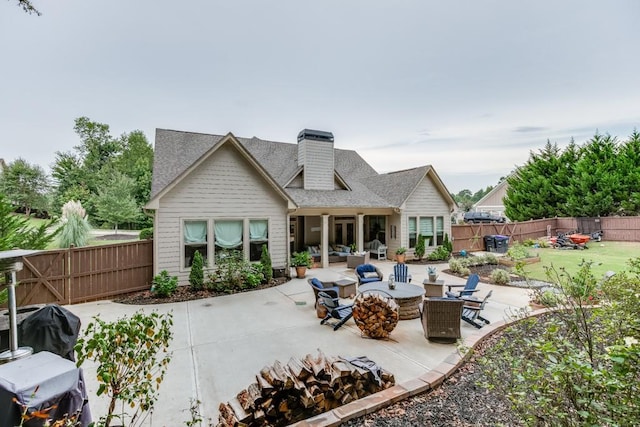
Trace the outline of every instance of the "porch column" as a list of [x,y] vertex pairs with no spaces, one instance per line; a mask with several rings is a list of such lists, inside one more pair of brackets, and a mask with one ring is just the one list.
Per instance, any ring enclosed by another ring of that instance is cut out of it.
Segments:
[[359,253],[360,252],[364,251],[364,214],[359,213],[358,215],[357,213],[357,244],[356,249]]
[[321,236],[322,258],[322,268],[329,268],[329,257],[328,253],[329,239],[329,214],[322,214]]

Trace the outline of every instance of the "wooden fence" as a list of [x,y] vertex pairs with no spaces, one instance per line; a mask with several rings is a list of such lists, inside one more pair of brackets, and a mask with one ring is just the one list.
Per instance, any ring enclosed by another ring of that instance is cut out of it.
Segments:
[[57,303],[58,304],[70,304],[108,298],[136,291],[149,289],[153,278],[153,243],[150,239],[133,242],[59,250],[48,250],[23,258],[24,268],[16,274],[19,284],[16,288],[17,305]]
[[452,225],[453,250],[457,252],[461,250],[472,251],[484,251],[484,235],[504,235],[509,237],[511,242],[520,241],[548,236],[554,236],[558,233],[575,230],[586,233],[603,230],[603,240],[614,241],[621,241],[640,242],[640,217],[599,217],[595,218],[559,218],[535,220],[511,223],[471,224]]

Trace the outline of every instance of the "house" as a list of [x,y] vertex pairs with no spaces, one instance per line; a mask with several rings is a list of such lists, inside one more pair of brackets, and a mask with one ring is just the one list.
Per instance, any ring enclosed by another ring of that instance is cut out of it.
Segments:
[[145,207],[154,217],[154,266],[156,272],[166,270],[183,282],[187,282],[192,257],[196,250],[201,252],[211,266],[215,264],[215,255],[230,247],[241,251],[246,260],[258,262],[263,244],[267,244],[274,268],[286,268],[292,252],[304,250],[311,246],[319,247],[322,265],[328,267],[330,246],[355,245],[356,250],[361,251],[376,241],[386,245],[390,257],[401,246],[408,248],[407,254],[411,257],[419,233],[429,238],[427,252],[442,243],[445,232],[450,235],[450,214],[457,205],[431,165],[379,175],[356,151],[335,148],[332,133],[305,129],[300,132],[296,143],[273,142],[256,138],[239,138],[230,133],[225,136],[157,129],[156,134],[151,199]]
[[505,209],[503,200],[506,196],[508,185],[507,180],[505,178],[500,182],[482,198],[472,206],[471,211],[486,212],[499,216],[505,217],[504,211]]

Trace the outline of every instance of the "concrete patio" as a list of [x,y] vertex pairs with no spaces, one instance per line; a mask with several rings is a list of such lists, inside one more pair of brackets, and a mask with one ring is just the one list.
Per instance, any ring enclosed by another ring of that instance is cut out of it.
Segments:
[[[362,337],[353,320],[349,320],[342,328],[334,332],[332,328],[320,325],[314,307],[314,295],[305,278],[317,277],[323,281],[355,276],[354,270],[346,268],[346,263],[337,263],[326,269],[310,269],[304,279],[294,279],[278,287],[232,295],[185,302],[156,305],[135,306],[103,301],[74,305],[65,307],[80,317],[85,327],[94,315],[109,322],[141,309],[145,311],[172,312],[174,337],[171,347],[173,355],[165,380],[160,387],[160,396],[154,412],[144,425],[163,426],[183,425],[190,418],[189,409],[191,400],[201,401],[200,412],[206,421],[217,421],[219,403],[230,399],[252,382],[260,369],[276,360],[286,362],[291,357],[302,357],[309,353],[316,354],[319,348],[327,355],[356,356],[365,355],[395,375],[398,384],[423,376],[458,350],[456,345],[431,343],[424,338],[420,319],[400,321],[388,340],[375,340]],[[528,302],[527,289],[490,285],[481,283],[478,295],[482,298],[490,289],[494,291],[483,315],[493,322],[506,319],[513,310],[526,306]],[[95,366],[87,362],[83,365],[94,420],[106,412],[107,398],[96,396]],[[409,264],[409,270],[413,277],[412,283],[420,285],[427,275],[426,266]],[[437,266],[440,277],[447,283],[465,283],[464,279],[440,273],[449,266],[442,264]],[[390,261],[374,261],[387,278],[395,263]],[[477,329],[463,322],[461,328],[464,338],[477,334]]]

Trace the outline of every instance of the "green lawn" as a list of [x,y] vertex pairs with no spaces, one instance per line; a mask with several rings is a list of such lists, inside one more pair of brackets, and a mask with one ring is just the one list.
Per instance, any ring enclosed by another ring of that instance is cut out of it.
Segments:
[[542,260],[538,263],[530,264],[525,266],[525,271],[529,274],[531,278],[542,280],[547,280],[545,268],[552,266],[556,268],[563,267],[572,275],[579,269],[579,264],[583,261],[593,261],[592,268],[593,274],[597,277],[602,277],[603,274],[608,271],[620,272],[628,269],[627,261],[631,258],[640,257],[640,243],[636,242],[612,242],[604,241],[602,242],[591,242],[587,244],[588,249],[584,250],[562,249],[543,248],[537,249],[529,248],[530,253],[537,253]]

